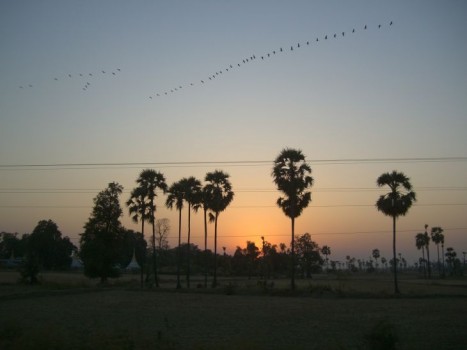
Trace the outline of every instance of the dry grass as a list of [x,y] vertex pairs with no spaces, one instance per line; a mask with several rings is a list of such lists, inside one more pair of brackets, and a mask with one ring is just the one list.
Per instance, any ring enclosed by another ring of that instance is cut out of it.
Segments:
[[390,276],[331,278],[327,276],[317,277],[312,282],[299,280],[299,290],[294,296],[287,292],[288,281],[276,281],[274,287],[266,293],[256,282],[238,279],[223,282],[237,285],[233,295],[225,295],[222,287],[215,291],[198,289],[174,291],[174,278],[165,279],[160,290],[138,290],[138,276],[127,275],[111,287],[95,288],[93,283],[79,275],[53,274],[44,275],[44,285],[36,287],[19,286],[5,281],[11,276],[0,272],[0,309],[2,317],[0,324],[0,348],[55,349],[144,349],[148,348],[181,349],[366,349],[365,337],[377,322],[385,320],[394,325],[400,340],[398,349],[464,349],[467,344],[464,321],[467,310],[467,284],[465,280],[428,282],[415,279],[401,280],[402,297],[393,298]]

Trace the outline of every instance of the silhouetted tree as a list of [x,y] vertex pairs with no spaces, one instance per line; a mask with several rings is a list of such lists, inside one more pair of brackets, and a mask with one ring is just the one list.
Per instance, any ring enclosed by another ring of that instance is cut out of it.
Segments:
[[155,214],[156,210],[155,199],[157,196],[157,191],[160,190],[165,194],[167,190],[167,185],[163,174],[152,169],[144,169],[140,174],[136,181],[138,185],[144,193],[149,209],[149,221],[152,226],[152,254],[153,270],[155,282],[155,286],[159,287],[158,275],[157,270],[157,259],[155,237]]
[[[393,259],[396,260],[396,219],[400,216],[406,215],[411,206],[416,200],[416,194],[412,190],[412,186],[409,178],[402,173],[395,171],[391,173],[384,173],[378,177],[377,182],[378,187],[388,186],[391,189],[389,193],[380,196],[376,203],[377,210],[382,212],[385,216],[391,216],[393,220]],[[396,294],[400,294],[397,278],[397,264],[394,264],[394,290]]]
[[438,272],[439,276],[444,276],[444,258],[443,261],[443,266],[441,270],[440,262],[440,258],[439,245],[442,244],[444,251],[444,236],[443,232],[444,230],[440,227],[432,227],[431,230],[431,237],[432,241],[436,244],[437,248]]
[[327,270],[329,267],[329,262],[328,258],[330,254],[331,256],[331,248],[328,246],[326,245],[321,248],[321,253],[325,256],[326,266]]
[[195,212],[200,208],[202,199],[201,194],[201,182],[197,179],[192,176],[184,180],[185,194],[184,198],[188,204],[188,220],[187,255],[187,273],[186,277],[187,281],[187,287],[190,288],[190,269],[191,257],[190,250],[191,228],[191,212],[192,208]]
[[307,278],[311,278],[311,273],[319,271],[323,262],[323,261],[320,255],[320,250],[318,244],[312,240],[309,233],[305,233],[305,234],[297,236],[295,239],[296,256],[301,267],[302,276]]
[[417,233],[415,237],[415,244],[417,248],[417,249],[422,250],[422,258],[421,263],[423,263],[423,268],[425,279],[426,277],[426,271],[425,256],[424,251],[425,253],[426,238],[424,234],[425,233]]
[[203,209],[204,229],[204,283],[204,287],[207,288],[208,278],[208,273],[209,259],[207,247],[208,228],[207,230],[208,215],[209,213],[209,221],[214,223],[215,217],[209,212],[213,205],[214,198],[213,195],[205,185],[202,189],[201,194],[201,205]]
[[[137,187],[132,190],[130,197],[126,202],[126,206],[128,207],[129,214],[133,222],[137,223],[141,221],[141,233],[144,241],[145,223],[147,221],[149,221],[150,215],[151,210],[150,205],[147,200],[146,188],[141,187]],[[140,270],[140,279],[141,287],[145,286],[144,285],[143,276],[144,278],[144,265],[142,264],[146,262],[146,254],[144,254],[144,259],[141,259]]]
[[46,270],[52,270],[69,269],[71,262],[71,254],[76,248],[70,241],[68,237],[62,237],[62,233],[60,232],[56,223],[51,220],[40,220],[33,231],[29,236],[27,242],[27,253],[36,255],[39,263],[42,268]]
[[102,283],[109,278],[114,278],[119,276],[119,272],[117,265],[119,261],[122,236],[123,229],[120,220],[122,214],[122,210],[119,203],[119,195],[122,193],[123,187],[117,183],[112,182],[94,198],[94,206],[90,217],[84,227],[85,230],[80,239],[80,255],[84,265],[84,271],[87,276],[93,278],[100,277]]
[[305,157],[301,150],[286,148],[275,158],[272,174],[275,183],[279,191],[283,192],[284,197],[278,197],[277,204],[291,220],[291,289],[294,290],[295,286],[295,220],[309,204],[311,201],[311,193],[306,190],[313,185],[313,178],[308,174],[311,174],[311,167],[305,162]]
[[375,266],[377,269],[378,265],[378,258],[380,257],[380,253],[379,249],[373,249],[372,254],[372,256],[375,260]]
[[431,278],[431,270],[430,253],[429,249],[430,237],[427,231],[428,226],[429,225],[425,224],[425,230],[423,234],[424,235],[424,239],[425,249],[427,253],[427,264],[428,278]]
[[165,250],[169,248],[168,239],[168,237],[170,233],[170,220],[167,218],[156,219],[156,236],[157,246],[159,250]]
[[214,214],[214,269],[212,286],[217,287],[217,236],[218,218],[221,212],[225,210],[232,201],[234,197],[234,193],[229,179],[229,175],[220,170],[216,170],[213,172],[206,173],[205,181],[208,183],[204,186],[206,192],[211,204],[210,208]]
[[180,276],[181,264],[181,225],[182,211],[184,202],[185,190],[185,186],[181,179],[180,181],[173,183],[168,190],[168,195],[166,201],[166,206],[171,209],[175,208],[179,211],[178,236],[177,259],[177,284],[176,288],[179,289],[181,288]]

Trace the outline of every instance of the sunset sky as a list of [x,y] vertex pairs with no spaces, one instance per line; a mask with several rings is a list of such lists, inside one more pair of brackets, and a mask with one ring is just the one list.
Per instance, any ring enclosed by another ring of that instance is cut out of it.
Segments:
[[[443,1],[293,1],[191,1],[116,1],[112,0],[0,1],[0,231],[30,233],[40,219],[52,219],[76,245],[91,211],[93,198],[113,180],[123,185],[122,207],[142,169],[152,168],[164,173],[168,184],[192,175],[202,180],[207,172],[218,168],[230,174],[236,198],[219,219],[219,250],[225,245],[229,254],[250,239],[260,246],[262,236],[272,243],[290,243],[290,221],[275,204],[278,195],[271,178],[272,161],[284,147],[301,148],[313,170],[312,203],[296,221],[296,234],[308,232],[319,245],[330,245],[332,260],[342,260],[348,255],[367,259],[375,247],[388,259],[391,253],[391,219],[378,212],[373,204],[385,190],[376,189],[376,178],[383,172],[398,170],[410,177],[419,200],[406,216],[398,220],[398,248],[411,264],[420,256],[413,239],[426,225],[444,227],[447,247],[452,246],[460,256],[467,248],[467,3],[461,0]],[[156,216],[170,218],[172,227],[169,243],[174,247],[178,230],[176,213],[165,208],[165,196],[160,194]],[[202,214],[192,216],[193,243],[203,246]],[[132,223],[124,206],[123,225],[136,231],[140,226]],[[186,238],[186,210],[182,229]],[[210,247],[214,243],[210,226]]]

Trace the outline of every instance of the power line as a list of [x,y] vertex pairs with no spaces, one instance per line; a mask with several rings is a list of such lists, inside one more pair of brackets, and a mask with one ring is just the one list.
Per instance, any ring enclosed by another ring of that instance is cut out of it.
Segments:
[[[0,164],[0,170],[48,170],[53,169],[68,170],[75,169],[90,170],[111,168],[152,167],[164,168],[175,167],[189,167],[196,166],[200,167],[211,166],[257,166],[272,165],[274,161],[268,160],[234,160],[230,161],[185,161],[163,162],[140,162],[88,163],[54,163],[32,164]],[[454,156],[452,157],[423,157],[401,158],[349,158],[315,159],[307,160],[308,163],[312,165],[358,164],[375,163],[416,163],[423,162],[427,163],[446,162],[463,162],[467,161],[467,156]]]
[[[7,194],[95,194],[103,189],[79,188],[0,188],[0,193]],[[377,188],[351,187],[321,187],[311,189],[312,192],[351,193],[349,192],[381,192],[381,189]],[[441,186],[423,186],[415,188],[418,191],[467,191],[467,187],[455,186],[449,186],[445,187]],[[268,188],[241,188],[235,190],[235,193],[278,193],[278,189]],[[130,193],[130,190],[124,190],[123,193]]]

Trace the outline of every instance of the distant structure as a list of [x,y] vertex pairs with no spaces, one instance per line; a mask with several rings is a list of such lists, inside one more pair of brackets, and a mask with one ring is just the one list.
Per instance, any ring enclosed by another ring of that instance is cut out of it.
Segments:
[[76,251],[73,251],[71,259],[72,259],[70,267],[72,268],[70,269],[79,269],[83,268],[83,264],[82,262],[77,255]]
[[136,259],[135,249],[134,248],[132,258],[130,262],[126,268],[126,270],[131,271],[137,270],[141,268],[140,267]]

